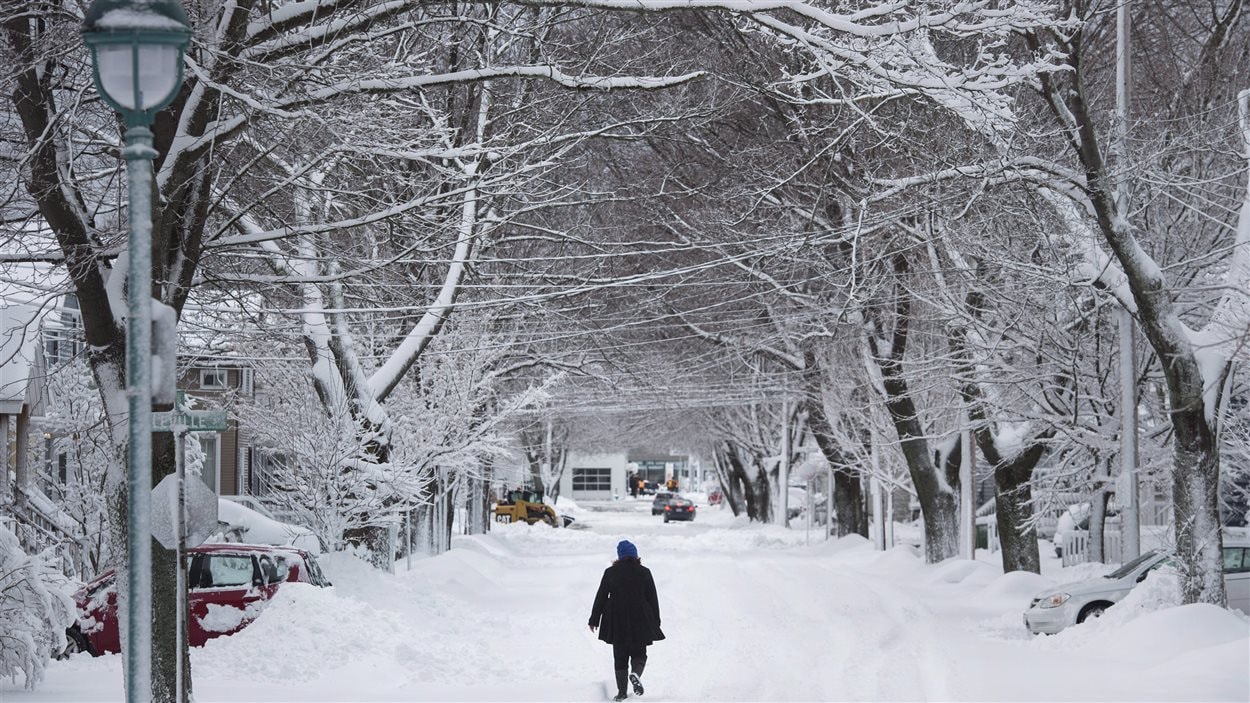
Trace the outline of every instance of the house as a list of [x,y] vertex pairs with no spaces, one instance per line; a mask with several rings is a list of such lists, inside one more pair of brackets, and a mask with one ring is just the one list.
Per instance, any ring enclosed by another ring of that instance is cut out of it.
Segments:
[[[39,427],[38,421],[48,403],[45,377],[82,354],[84,345],[81,317],[75,296],[66,294],[57,307],[42,312],[33,306],[12,304],[0,309],[0,392],[0,444],[7,440],[4,467],[16,465],[23,481],[47,484],[66,483],[65,454],[55,455],[53,436]],[[181,355],[177,387],[192,399],[193,409],[228,408],[236,398],[255,395],[254,370],[244,361],[220,357],[190,356]],[[202,478],[218,495],[229,496],[257,493],[258,485],[251,470],[254,453],[244,428],[231,416],[226,432],[194,434],[205,453]],[[29,438],[43,433],[42,447],[31,453],[26,449]],[[35,456],[36,477],[26,470],[24,457]],[[1,495],[7,485],[0,486]]]
[[[207,485],[219,495],[230,496],[259,493],[252,470],[254,451],[246,432],[236,417],[229,417],[227,431],[216,433],[195,433],[205,456],[201,476]],[[195,401],[193,409],[228,409],[234,399],[240,397],[253,397],[255,393],[254,370],[243,361],[205,357],[183,359],[176,386]]]
[[39,327],[43,313],[43,307],[30,303],[9,302],[0,308],[0,480],[0,502],[20,500],[32,483],[29,461],[29,441],[32,421],[37,422],[47,407],[46,360],[39,342]]

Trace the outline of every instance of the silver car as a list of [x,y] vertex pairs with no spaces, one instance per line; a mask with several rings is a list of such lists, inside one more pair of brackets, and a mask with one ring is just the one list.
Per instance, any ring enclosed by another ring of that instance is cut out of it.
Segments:
[[[1054,634],[1068,627],[1102,615],[1107,609],[1122,599],[1153,570],[1165,566],[1174,566],[1172,554],[1158,550],[1151,550],[1103,577],[1075,583],[1059,585],[1035,595],[1023,617],[1026,628],[1033,634]],[[1250,615],[1250,540],[1226,537],[1224,545],[1224,575],[1229,607]]]

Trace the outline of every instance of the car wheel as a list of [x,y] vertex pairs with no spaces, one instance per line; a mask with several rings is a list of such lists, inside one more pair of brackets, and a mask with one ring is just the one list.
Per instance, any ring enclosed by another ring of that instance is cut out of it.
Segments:
[[66,630],[67,647],[55,658],[61,660],[66,659],[73,655],[83,652],[94,655],[88,640],[76,624]]
[[1083,608],[1079,614],[1076,622],[1079,624],[1091,619],[1095,619],[1102,616],[1111,605],[1107,603],[1092,603]]

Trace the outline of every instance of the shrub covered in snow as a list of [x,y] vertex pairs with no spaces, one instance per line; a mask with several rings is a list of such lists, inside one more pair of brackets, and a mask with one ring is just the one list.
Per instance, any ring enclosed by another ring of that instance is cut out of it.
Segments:
[[65,593],[65,580],[53,563],[38,555],[27,556],[13,532],[0,525],[0,677],[23,676],[27,687],[32,689],[41,680],[47,660],[65,648],[65,629],[73,622],[74,612],[73,600]]

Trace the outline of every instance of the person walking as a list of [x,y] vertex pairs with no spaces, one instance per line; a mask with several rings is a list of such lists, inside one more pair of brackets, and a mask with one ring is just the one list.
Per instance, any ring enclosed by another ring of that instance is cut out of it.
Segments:
[[656,641],[664,639],[656,590],[651,572],[641,564],[636,546],[626,539],[617,544],[617,560],[605,570],[595,597],[588,626],[592,632],[598,631],[598,639],[612,645],[613,649],[615,679],[618,691],[614,701],[624,701],[627,696],[627,682],[632,685],[635,695],[642,696],[644,691],[641,679],[647,660],[647,647]]

